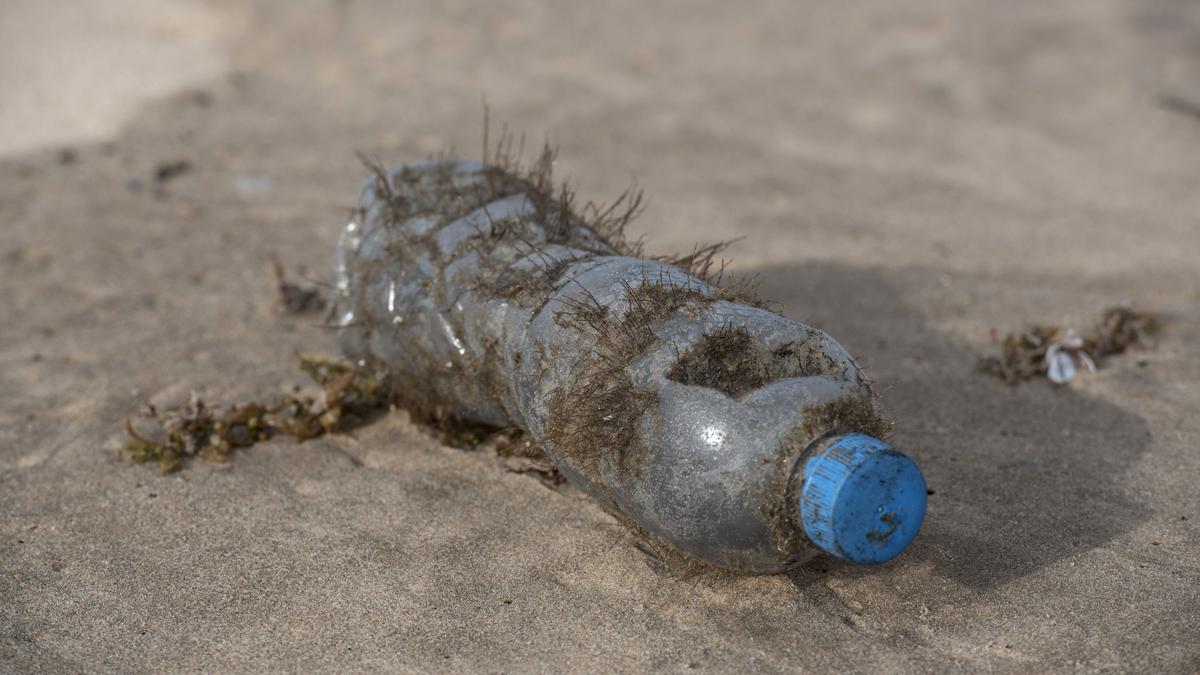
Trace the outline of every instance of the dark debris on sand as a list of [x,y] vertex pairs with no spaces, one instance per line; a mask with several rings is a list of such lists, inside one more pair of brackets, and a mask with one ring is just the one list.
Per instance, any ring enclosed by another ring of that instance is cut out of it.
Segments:
[[1106,357],[1122,353],[1131,347],[1145,344],[1149,337],[1161,330],[1161,320],[1155,315],[1123,306],[1109,307],[1094,327],[1082,334],[1055,325],[1033,325],[1020,332],[1007,334],[1001,342],[999,355],[981,357],[978,365],[980,370],[1012,384],[1042,376],[1058,381],[1052,371],[1054,357],[1061,352],[1062,356],[1087,365],[1091,368],[1102,363]]
[[[371,369],[315,356],[299,357],[299,368],[322,389],[320,397],[289,394],[265,403],[256,402],[214,407],[193,392],[188,402],[159,410],[151,405],[134,418],[127,417],[123,424],[128,437],[119,454],[136,464],[152,463],[164,474],[179,470],[192,458],[226,463],[234,451],[277,437],[289,437],[301,441],[352,430],[396,404],[392,383]],[[510,472],[534,476],[548,487],[556,488],[567,482],[535,443],[517,427],[498,428],[455,419],[431,420],[424,428],[442,444],[464,450],[493,452]]]
[[319,312],[325,309],[327,302],[325,295],[320,287],[315,284],[308,284],[295,282],[288,279],[282,264],[277,259],[272,261],[280,302],[285,313],[290,314],[302,314]]
[[322,389],[321,401],[309,396],[287,395],[266,403],[253,402],[225,407],[211,406],[194,393],[187,403],[160,410],[150,405],[136,419],[126,418],[124,425],[129,438],[121,448],[121,454],[134,463],[154,463],[163,474],[180,469],[186,460],[196,457],[212,461],[227,461],[234,450],[279,436],[289,436],[301,441],[352,428],[357,420],[386,407],[388,400],[386,383],[372,372],[349,364],[316,357],[300,357],[299,366]]

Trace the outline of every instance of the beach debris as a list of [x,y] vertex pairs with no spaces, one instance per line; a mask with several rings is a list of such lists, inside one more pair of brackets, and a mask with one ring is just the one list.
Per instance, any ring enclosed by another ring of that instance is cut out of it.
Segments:
[[233,451],[282,435],[302,441],[327,434],[346,430],[371,413],[385,409],[388,402],[386,383],[372,372],[348,363],[312,356],[298,357],[299,368],[322,388],[319,397],[290,394],[265,402],[252,402],[222,407],[211,406],[195,393],[183,404],[161,409],[151,405],[135,418],[125,417],[124,426],[129,439],[119,449],[122,455],[136,464],[153,463],[163,474],[178,470],[187,459],[195,457],[211,461],[227,461]]
[[1095,372],[1095,362],[1084,348],[1084,340],[1072,329],[1068,329],[1050,342],[1046,350],[1045,358],[1047,363],[1047,377],[1057,384],[1062,384],[1070,380],[1075,376],[1077,363],[1091,372]]
[[[134,464],[153,464],[164,475],[179,470],[193,457],[216,462],[228,462],[233,452],[278,437],[289,437],[300,442],[331,434],[348,432],[394,405],[391,382],[363,366],[317,356],[297,356],[298,367],[320,388],[318,395],[287,394],[267,401],[221,406],[210,405],[194,391],[183,404],[162,408],[147,404],[140,414],[125,419],[123,424],[127,437],[119,453]],[[444,445],[463,450],[494,452],[512,472],[533,475],[550,487],[566,483],[526,434],[515,427],[498,428],[461,420],[447,419],[421,427]]]
[[914,539],[922,521],[928,492],[916,464],[881,439],[891,427],[876,411],[870,382],[845,350],[827,334],[778,314],[722,282],[721,244],[702,246],[680,257],[648,257],[623,232],[643,203],[633,189],[608,206],[575,207],[571,189],[552,180],[554,153],[549,147],[527,168],[511,152],[511,137],[502,137],[494,153],[485,151],[483,161],[443,157],[389,170],[371,161],[359,204],[339,239],[329,315],[344,356],[387,373],[398,403],[419,419],[450,418],[524,430],[529,447],[541,448],[533,463],[514,455],[508,470],[539,475],[552,483],[564,478],[594,498],[639,536],[713,566],[748,573],[778,572],[800,565],[822,551],[856,563],[879,563],[895,557]]
[[1092,328],[1081,334],[1070,328],[1050,325],[1033,325],[1020,332],[1006,335],[1000,343],[1000,354],[981,357],[978,364],[980,370],[1012,384],[1042,376],[1059,385],[1069,382],[1083,369],[1093,373],[1106,357],[1122,353],[1132,346],[1142,345],[1161,328],[1161,320],[1155,315],[1122,306],[1114,306],[1105,310],[1099,322]]
[[326,306],[325,294],[317,284],[307,284],[294,282],[288,279],[283,264],[276,258],[272,258],[272,265],[276,280],[281,306],[286,314],[302,314],[323,311]]
[[157,164],[154,169],[153,174],[153,178],[155,182],[159,187],[163,187],[168,182],[188,172],[192,169],[191,163],[185,159],[177,159],[179,160],[164,161]]

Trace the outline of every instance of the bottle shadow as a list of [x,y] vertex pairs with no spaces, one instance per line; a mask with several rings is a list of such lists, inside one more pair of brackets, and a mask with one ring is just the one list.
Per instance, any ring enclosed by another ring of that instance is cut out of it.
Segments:
[[[1149,429],[1143,418],[1072,388],[1035,380],[1014,387],[976,371],[977,349],[938,330],[924,314],[904,301],[906,296],[939,283],[937,270],[875,271],[821,262],[756,269],[763,296],[778,301],[783,313],[827,331],[850,351],[876,383],[884,413],[896,419],[894,443],[919,463],[931,491],[926,520],[916,540],[897,561],[931,564],[932,573],[976,591],[990,590],[1117,539],[1149,518],[1151,509],[1131,499],[1123,485],[1129,472],[1152,443]],[[851,565],[830,561],[826,566],[853,574]]]

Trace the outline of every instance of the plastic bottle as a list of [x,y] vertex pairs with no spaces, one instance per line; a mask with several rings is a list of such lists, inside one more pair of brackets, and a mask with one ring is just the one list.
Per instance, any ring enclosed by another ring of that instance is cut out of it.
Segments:
[[760,307],[736,302],[726,292],[666,262],[623,254],[622,238],[573,214],[549,181],[549,161],[522,175],[472,160],[440,159],[375,173],[364,185],[357,215],[340,237],[335,268],[336,299],[332,310],[345,355],[386,371],[404,387],[398,394],[413,410],[523,428],[539,442],[563,475],[638,532],[716,566],[751,573],[778,572],[808,560],[821,550],[858,564],[891,560],[914,539],[923,518],[927,490],[915,463],[872,435],[887,429],[875,414],[869,382],[847,352],[825,333]]

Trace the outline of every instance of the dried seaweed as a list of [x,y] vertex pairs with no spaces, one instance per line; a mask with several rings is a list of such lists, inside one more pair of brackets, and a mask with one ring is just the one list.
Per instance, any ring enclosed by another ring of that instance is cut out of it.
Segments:
[[[329,434],[348,432],[398,402],[388,377],[351,363],[312,356],[298,357],[298,367],[322,389],[320,398],[287,394],[268,403],[252,402],[223,408],[211,406],[195,393],[183,404],[160,410],[149,404],[138,419],[140,431],[129,416],[123,422],[128,439],[122,446],[119,453],[134,464],[152,463],[164,474],[179,470],[193,457],[216,462],[227,462],[234,451],[277,437],[288,437],[301,442]],[[421,425],[443,445],[463,450],[494,452],[510,472],[531,475],[553,489],[567,482],[536,444],[519,427],[496,427],[458,418],[447,418]]]
[[122,455],[135,464],[154,463],[162,473],[168,473],[179,469],[187,459],[194,457],[212,461],[227,461],[234,450],[279,436],[289,436],[301,441],[327,434],[346,430],[373,412],[381,410],[390,403],[386,378],[351,364],[309,356],[299,358],[299,366],[322,390],[321,401],[309,396],[287,395],[266,403],[254,402],[224,407],[212,407],[194,393],[186,403],[161,410],[149,405],[138,420],[145,429],[139,431],[131,418],[125,417],[124,426],[129,438],[120,449]]
[[[1070,329],[1052,325],[1033,325],[1020,332],[1006,335],[1001,342],[999,355],[981,357],[978,364],[980,370],[1012,384],[1042,376],[1051,376],[1056,354],[1062,353],[1061,358],[1073,359],[1084,364],[1102,364],[1105,358],[1122,353],[1131,347],[1145,344],[1149,337],[1161,330],[1161,320],[1155,315],[1121,306],[1107,308],[1098,323],[1084,334],[1078,334]],[[1050,377],[1056,381],[1066,381],[1060,376]]]
[[885,441],[892,436],[892,422],[880,415],[870,400],[852,396],[836,399],[804,407],[804,430],[809,440],[813,439],[823,433],[838,432],[852,432],[863,433]]
[[734,398],[739,399],[767,384],[786,378],[801,377],[835,372],[839,365],[815,345],[803,345],[792,342],[773,350],[768,349],[744,327],[728,323],[706,335],[700,343],[683,352],[667,374],[668,378],[681,384],[709,387],[723,392]]
[[582,224],[596,233],[604,244],[620,255],[664,262],[678,267],[715,288],[720,299],[775,311],[758,293],[758,279],[752,276],[728,274],[727,269],[729,261],[719,256],[739,239],[696,245],[690,253],[678,255],[646,255],[644,238],[630,239],[627,229],[645,210],[647,203],[644,191],[634,182],[610,202],[588,202],[577,208],[575,192],[568,181],[557,181],[552,171],[559,151],[546,141],[535,161],[527,166],[523,160],[525,140],[522,135],[517,142],[506,127],[493,147],[489,147],[489,114],[486,104],[484,110],[483,163],[493,172],[493,181],[514,178],[528,187],[530,196],[538,202],[540,221],[551,226],[547,242],[580,246],[580,242],[570,240],[571,224]]
[[565,308],[556,314],[556,322],[592,335],[597,347],[594,357],[582,367],[577,384],[569,390],[556,390],[549,403],[550,421],[546,436],[560,454],[574,458],[588,471],[596,472],[606,453],[615,452],[620,470],[634,476],[640,475],[645,451],[636,433],[636,423],[643,411],[652,406],[657,394],[635,389],[627,371],[627,364],[657,340],[651,328],[654,323],[675,312],[700,311],[714,299],[698,288],[643,278],[638,285],[625,283],[624,302],[628,309],[619,317],[611,317],[609,309],[588,292],[582,298],[564,300]]

